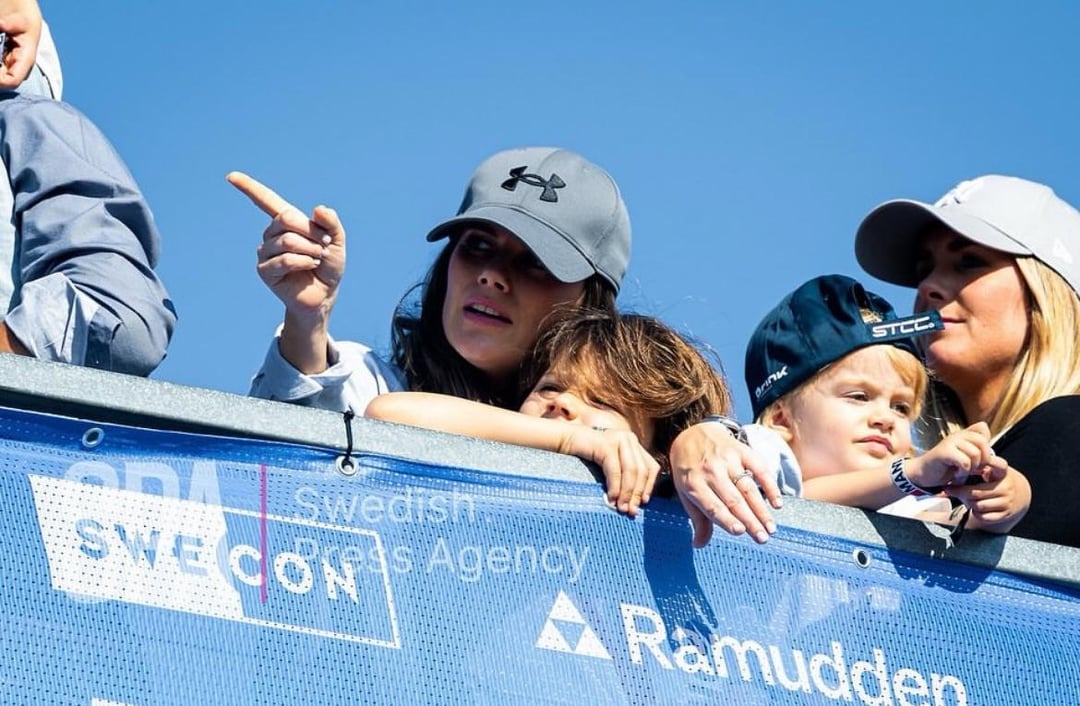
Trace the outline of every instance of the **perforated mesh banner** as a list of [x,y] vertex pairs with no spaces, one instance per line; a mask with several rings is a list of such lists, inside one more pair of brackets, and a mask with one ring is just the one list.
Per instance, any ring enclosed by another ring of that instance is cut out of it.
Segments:
[[701,703],[738,705],[851,703],[884,706],[1080,703],[1080,594],[996,572],[911,556],[785,527],[765,546],[719,534],[705,550],[691,551],[688,524],[677,502],[658,499],[635,521],[609,510],[593,484],[534,480],[362,456],[355,477],[342,477],[329,450],[96,424],[0,409],[0,490],[3,500],[0,597],[0,703],[93,705],[214,704],[460,703],[599,704]]

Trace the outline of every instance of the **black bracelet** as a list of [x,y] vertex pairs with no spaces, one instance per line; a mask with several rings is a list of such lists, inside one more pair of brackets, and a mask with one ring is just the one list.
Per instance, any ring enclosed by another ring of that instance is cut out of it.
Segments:
[[736,440],[744,444],[748,444],[748,439],[745,431],[740,423],[736,419],[721,415],[708,415],[701,420],[701,422],[712,422],[722,424]]

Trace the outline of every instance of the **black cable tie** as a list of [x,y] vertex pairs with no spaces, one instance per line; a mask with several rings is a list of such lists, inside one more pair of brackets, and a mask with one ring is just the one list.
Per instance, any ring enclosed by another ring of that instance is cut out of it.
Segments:
[[350,407],[343,414],[346,436],[346,447],[344,455],[338,458],[337,463],[339,471],[346,475],[353,475],[356,471],[356,463],[352,457],[354,441],[353,442],[352,421],[356,415]]
[[949,534],[951,540],[954,546],[957,544],[963,534],[966,525],[971,513],[970,507],[965,505],[955,498],[950,498],[951,503],[953,503],[953,508],[951,514],[952,517],[957,519],[956,523]]

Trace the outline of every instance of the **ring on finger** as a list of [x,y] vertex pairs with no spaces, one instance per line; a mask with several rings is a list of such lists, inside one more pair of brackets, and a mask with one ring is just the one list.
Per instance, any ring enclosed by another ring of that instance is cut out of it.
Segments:
[[748,478],[753,479],[753,474],[750,470],[744,470],[736,476],[733,480],[733,485],[738,485],[738,483],[744,479]]

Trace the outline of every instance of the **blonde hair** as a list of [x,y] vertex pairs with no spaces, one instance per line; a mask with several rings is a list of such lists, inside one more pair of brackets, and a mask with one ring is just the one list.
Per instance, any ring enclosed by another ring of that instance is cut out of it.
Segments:
[[708,362],[701,351],[669,327],[652,317],[577,307],[557,312],[553,321],[546,325],[525,368],[523,394],[547,371],[551,370],[585,378],[585,382],[596,386],[597,398],[607,400],[618,411],[637,410],[654,424],[651,453],[666,467],[666,455],[672,442],[679,433],[711,414],[731,414],[731,395],[718,363],[715,367]]
[[[1080,393],[1080,348],[1077,344],[1076,333],[1080,328],[1080,297],[1058,273],[1035,257],[1015,257],[1015,262],[1026,290],[1029,312],[1029,326],[1025,343],[999,401],[987,421],[992,437],[996,439],[1041,403],[1055,397]],[[955,395],[939,380],[932,385],[925,421],[918,432],[924,443],[935,443],[949,433],[964,426],[965,422]]]
[[[886,344],[874,344],[886,348],[889,361],[902,382],[912,388],[914,395],[914,402],[908,417],[914,421],[921,414],[929,383],[929,376],[925,367],[915,355],[898,347]],[[839,359],[823,367],[808,379],[770,404],[758,415],[757,422],[779,433],[787,442],[791,440],[787,429],[775,423],[775,419],[780,412],[782,406],[789,404],[799,396],[806,393],[811,387],[857,352],[865,349],[865,347],[851,352]]]

